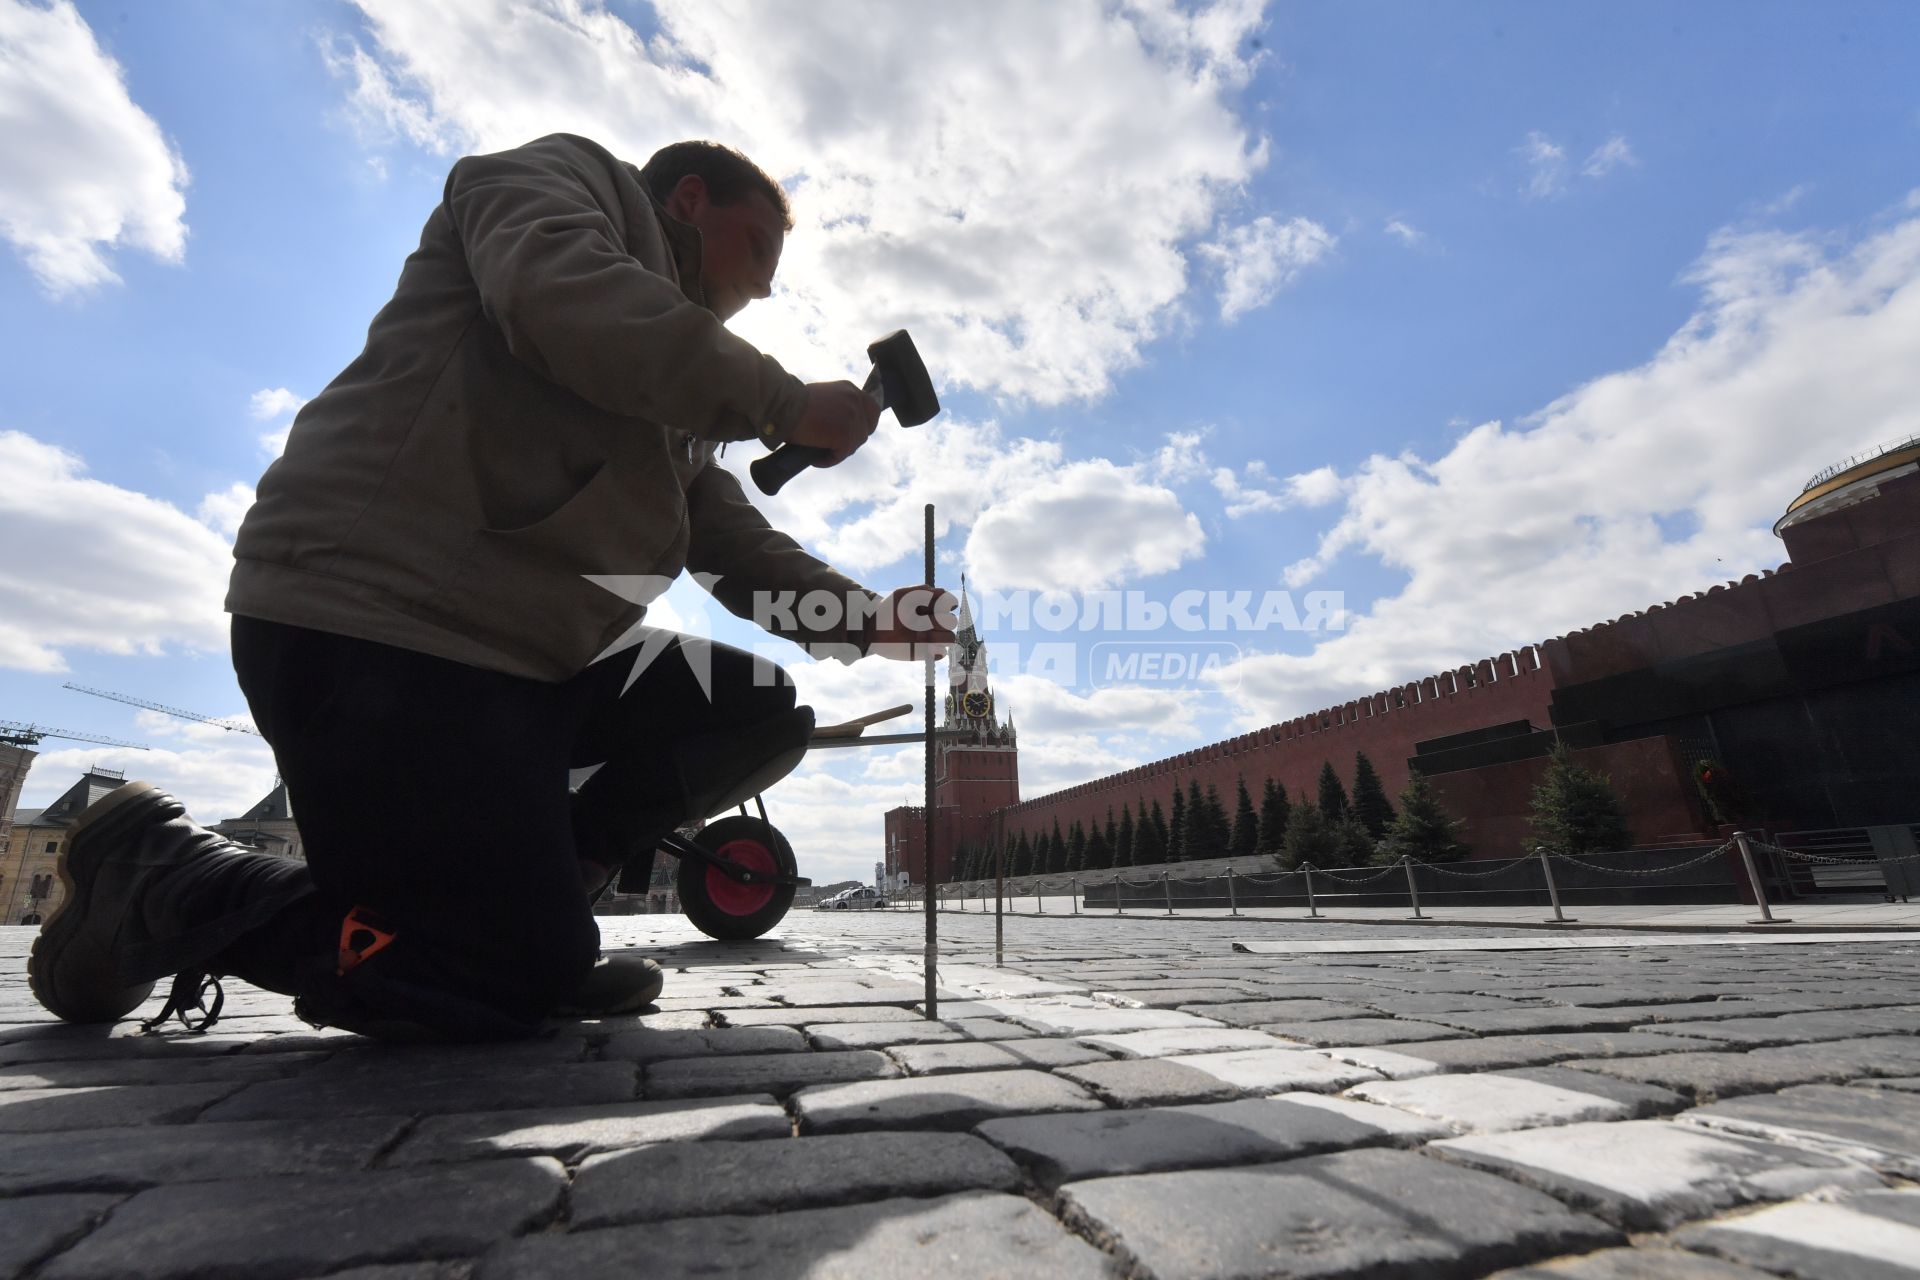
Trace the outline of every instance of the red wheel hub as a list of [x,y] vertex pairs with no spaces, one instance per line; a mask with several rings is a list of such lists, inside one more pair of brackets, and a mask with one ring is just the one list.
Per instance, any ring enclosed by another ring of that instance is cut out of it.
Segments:
[[[775,886],[769,882],[743,883],[730,878],[720,867],[709,865],[706,870],[705,885],[708,897],[719,910],[729,915],[748,916],[764,908],[773,899]],[[718,858],[731,861],[757,874],[775,875],[779,872],[772,853],[762,842],[749,839],[737,839],[728,842],[714,851]]]

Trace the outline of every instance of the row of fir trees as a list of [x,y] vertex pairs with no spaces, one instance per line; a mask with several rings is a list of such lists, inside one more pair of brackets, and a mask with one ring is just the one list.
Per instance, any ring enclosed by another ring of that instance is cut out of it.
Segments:
[[[1004,853],[1007,877],[1144,866],[1223,856],[1276,855],[1284,868],[1387,865],[1406,857],[1422,862],[1455,862],[1471,853],[1460,839],[1461,823],[1446,812],[1431,782],[1416,769],[1395,805],[1365,753],[1357,752],[1351,793],[1329,761],[1322,766],[1315,797],[1291,798],[1273,778],[1267,778],[1257,807],[1243,777],[1238,782],[1231,816],[1212,783],[1202,790],[1197,780],[1175,788],[1165,809],[1157,799],[1109,810],[1104,824],[1084,825],[1077,819],[1064,831],[1057,820],[1037,836],[1023,831],[1002,851],[989,844],[962,848],[953,877],[960,882],[993,878],[997,853]],[[1565,747],[1557,747],[1532,800],[1534,844],[1556,851],[1576,853],[1623,848],[1631,841],[1623,806],[1606,778],[1576,765]]]

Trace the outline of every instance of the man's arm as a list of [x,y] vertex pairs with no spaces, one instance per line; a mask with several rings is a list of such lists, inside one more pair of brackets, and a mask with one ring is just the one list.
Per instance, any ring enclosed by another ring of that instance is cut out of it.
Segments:
[[[807,552],[789,536],[772,528],[729,471],[710,462],[689,486],[687,499],[690,536],[686,567],[694,573],[717,575],[710,592],[731,612],[794,642],[850,663],[865,652],[865,627],[849,630],[849,602],[871,617],[881,598]],[[814,591],[834,606],[821,625],[811,625],[805,599]]]
[[[772,359],[726,329],[712,312],[690,300],[670,275],[646,266],[642,255],[665,264],[669,253],[645,191],[606,151],[583,139],[557,134],[506,152],[462,158],[446,183],[445,206],[458,232],[486,315],[500,328],[512,353],[536,371],[604,410],[675,426],[714,441],[763,437],[769,424],[784,439],[807,411],[807,387]],[[659,238],[656,244],[627,244],[630,219]]]

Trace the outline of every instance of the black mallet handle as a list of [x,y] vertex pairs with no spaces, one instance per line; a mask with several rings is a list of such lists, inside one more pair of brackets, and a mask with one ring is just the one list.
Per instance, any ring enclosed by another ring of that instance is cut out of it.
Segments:
[[[822,464],[832,457],[832,450],[813,446],[786,444],[750,464],[749,471],[757,487],[764,495],[774,495],[790,480],[811,467]],[[881,369],[877,365],[871,372],[863,387],[864,391],[873,398],[883,411],[888,404]]]

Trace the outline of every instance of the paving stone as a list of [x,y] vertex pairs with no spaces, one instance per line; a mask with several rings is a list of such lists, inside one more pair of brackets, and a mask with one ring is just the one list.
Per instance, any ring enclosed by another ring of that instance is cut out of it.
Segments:
[[1274,1023],[1316,1021],[1367,1017],[1373,1011],[1360,1004],[1335,1000],[1287,999],[1208,1005],[1204,1011],[1205,1016],[1229,1025],[1250,1028]]
[[1643,1021],[1636,1014],[1617,1010],[1567,1006],[1563,1007],[1511,1007],[1506,1009],[1436,1012],[1426,1015],[1426,1020],[1483,1035],[1621,1030],[1633,1027]]
[[1684,1113],[1680,1120],[1718,1130],[1809,1146],[1863,1161],[1878,1169],[1912,1179],[1920,1179],[1920,1099],[1895,1092],[1879,1093],[1827,1085],[1793,1087],[1776,1094],[1749,1096],[1722,1101]]
[[1008,1115],[1103,1109],[1101,1103],[1075,1084],[1040,1071],[1022,1069],[814,1086],[800,1090],[792,1102],[802,1133],[830,1133],[880,1129],[966,1129],[985,1120]]
[[944,1003],[941,1008],[942,1014],[949,1014],[948,1024],[972,1040],[990,1040],[1025,1039],[1032,1037],[1033,1033],[1031,1028],[1004,1018],[980,1016],[959,1016],[959,1009],[950,1010]]
[[538,1237],[501,1246],[482,1259],[474,1280],[630,1280],[641,1258],[648,1280],[764,1280],[770,1276],[845,1280],[881,1276],[936,1280],[1030,1280],[1036,1276],[1074,1280],[1110,1280],[1109,1260],[1024,1197],[990,1192],[972,1192],[930,1200],[891,1199],[865,1204],[767,1215],[712,1217]]
[[1030,1027],[1046,1032],[1078,1036],[1088,1036],[1170,1028],[1190,1029],[1216,1027],[1220,1024],[1210,1018],[1176,1011],[1088,1006],[1083,1007],[1061,1003],[1033,1001],[1029,1002],[1008,1002],[1001,1008],[1004,1015]]
[[[1423,1062],[1440,1071],[1486,1070],[1537,1065],[1573,1058],[1676,1053],[1702,1049],[1704,1042],[1643,1032],[1597,1032],[1534,1036],[1526,1035],[1400,1043],[1381,1049],[1360,1048],[1331,1050],[1344,1060],[1367,1066],[1385,1062],[1403,1070],[1409,1061]],[[1378,1067],[1386,1075],[1387,1066]]]
[[791,1027],[771,1025],[733,1028],[672,1029],[643,1028],[616,1033],[601,1050],[603,1058],[647,1062],[686,1057],[702,1058],[738,1054],[762,1054],[806,1051],[808,1044],[805,1035]]
[[688,1101],[632,1102],[599,1107],[501,1111],[470,1115],[435,1116],[423,1119],[384,1163],[391,1167],[446,1162],[498,1155],[550,1155],[571,1164],[588,1155],[654,1143],[780,1139],[791,1136],[791,1120],[770,1095],[749,1095]]
[[914,1022],[922,1020],[921,1015],[911,1009],[883,1006],[800,1007],[782,1007],[722,1010],[719,1016],[726,1027],[782,1026],[797,1027],[839,1022]]
[[1125,991],[1124,998],[1114,998],[1109,989],[1101,993],[1118,1004],[1134,1007],[1173,1009],[1189,1005],[1241,1003],[1258,993],[1244,986],[1182,986],[1160,988],[1151,990],[1139,989]]
[[1433,1013],[1513,1008],[1514,1001],[1493,996],[1440,993],[1366,993],[1354,992],[1342,998],[1349,998],[1381,1012],[1398,1017],[1420,1018]]
[[1880,1088],[1904,1092],[1920,1092],[1920,1076],[1905,1077],[1870,1078],[1851,1082],[1854,1087]]
[[209,1120],[289,1119],[345,1116],[440,1114],[522,1108],[531,1097],[558,1108],[633,1100],[636,1090],[636,1067],[628,1062],[544,1064],[507,1062],[467,1074],[412,1075],[387,1067],[346,1070],[249,1085],[203,1114]]
[[1687,1229],[1676,1237],[1682,1244],[1775,1273],[1807,1280],[1907,1280],[1920,1270],[1920,1193],[1879,1192],[1852,1196],[1838,1203],[1796,1202]]
[[1604,1250],[1581,1257],[1499,1272],[1486,1280],[1776,1280],[1767,1273],[1693,1253],[1668,1248],[1648,1247]]
[[42,1268],[43,1280],[214,1280],[225,1276],[262,1280],[310,1275],[362,1264],[471,1255],[554,1214],[565,1186],[564,1170],[552,1160],[474,1161],[441,1169],[257,1179],[160,1187],[139,1193],[115,1210],[110,1220]]
[[1219,1027],[1181,1027],[1113,1034],[1088,1035],[1080,1037],[1086,1043],[1119,1052],[1128,1057],[1157,1057],[1185,1054],[1284,1047],[1277,1038],[1256,1030]]
[[392,1118],[339,1118],[326,1121],[273,1121],[163,1125],[68,1130],[11,1136],[0,1145],[0,1195],[58,1191],[131,1190],[162,1184],[337,1171],[364,1167],[400,1133],[404,1121]]
[[1433,1023],[1394,1018],[1354,1018],[1323,1021],[1262,1024],[1259,1030],[1292,1042],[1325,1047],[1338,1046],[1365,1046],[1444,1039],[1451,1036],[1466,1038],[1470,1033]]
[[245,1041],[226,1036],[212,1035],[190,1038],[139,1035],[139,1022],[117,1023],[107,1035],[98,1028],[75,1028],[65,1024],[32,1027],[32,1031],[49,1033],[0,1045],[0,1066],[95,1059],[159,1058],[173,1061],[227,1055],[241,1048]]
[[1398,1108],[1444,1122],[1463,1133],[1489,1133],[1599,1120],[1625,1119],[1633,1110],[1622,1102],[1553,1085],[1512,1076],[1476,1074],[1427,1076],[1419,1079],[1362,1084],[1348,1091],[1350,1096]]
[[902,1073],[886,1054],[871,1050],[762,1055],[741,1055],[707,1059],[671,1059],[646,1066],[644,1092],[648,1099],[685,1098],[767,1092],[781,1097],[805,1086],[834,1082],[889,1079]]
[[753,990],[754,995],[774,999],[791,1006],[849,1006],[876,1004],[906,1006],[925,997],[925,987],[918,983],[881,981],[873,983],[834,981],[807,981],[803,982],[771,983]]
[[1378,1078],[1378,1072],[1343,1063],[1321,1054],[1288,1049],[1262,1049],[1176,1056],[1165,1060],[1202,1070],[1246,1091],[1271,1093],[1295,1090],[1335,1091],[1360,1082]]
[[136,1085],[62,1089],[22,1089],[0,1092],[0,1133],[42,1132],[73,1128],[93,1128],[172,1123],[190,1120],[224,1097],[248,1087],[239,1081],[219,1084]]
[[1877,1061],[1884,1063],[1872,1050],[1846,1044],[1825,1043],[1721,1053],[1683,1053],[1650,1058],[1577,1059],[1564,1064],[1571,1067],[1667,1087],[1704,1102],[1744,1094],[1775,1091],[1799,1084],[1843,1082],[1870,1073]]
[[1697,1034],[1733,1044],[1755,1046],[1797,1044],[1819,1041],[1851,1040],[1878,1032],[1893,1035],[1912,1035],[1920,1031],[1920,1014],[1896,1010],[1860,1010],[1811,1012],[1771,1017],[1742,1018],[1663,1024],[1662,1031],[1680,1035]]
[[862,1133],[751,1144],[706,1143],[673,1145],[592,1157],[576,1173],[571,1194],[571,1230],[684,1217],[768,1213],[902,1196],[927,1197],[969,1190],[1018,1191],[1022,1175],[1007,1156],[975,1135],[954,1133]]
[[1110,1105],[1127,1108],[1221,1101],[1242,1096],[1242,1090],[1211,1074],[1171,1060],[1150,1058],[1100,1062],[1076,1067],[1057,1068],[1057,1074],[1087,1087]]
[[1008,1069],[1027,1066],[1053,1068],[1112,1061],[1110,1055],[1072,1040],[1043,1038],[1030,1039],[897,1046],[887,1052],[912,1075],[923,1076],[965,1071]]
[[807,1030],[813,1047],[823,1050],[882,1049],[895,1045],[913,1044],[952,1043],[970,1039],[961,1029],[938,1021],[922,1021],[913,1023],[838,1023]]
[[1070,1184],[1061,1193],[1065,1212],[1150,1274],[1206,1280],[1230,1277],[1474,1276],[1495,1267],[1617,1242],[1618,1232],[1597,1220],[1569,1211],[1547,1196],[1490,1176],[1468,1179],[1416,1154],[1388,1151],[1354,1151],[1247,1168],[1108,1178]]
[[1218,1103],[1096,1113],[1029,1116],[989,1121],[978,1126],[977,1133],[1012,1154],[1047,1189],[1090,1178],[1259,1163],[1389,1141],[1395,1131],[1346,1112],[1265,1098]]
[[1497,1077],[1509,1077],[1532,1081],[1612,1100],[1628,1108],[1626,1118],[1640,1119],[1671,1114],[1686,1109],[1689,1101],[1681,1094],[1655,1086],[1558,1066],[1511,1069],[1497,1073]]
[[23,1275],[32,1264],[80,1237],[98,1219],[120,1201],[115,1195],[43,1195],[0,1201],[0,1275],[11,1277]]
[[47,1062],[0,1069],[0,1090],[72,1088],[118,1085],[242,1083],[283,1077],[323,1059],[324,1053],[291,1053],[278,1055],[229,1055],[177,1060],[150,1057]]
[[1876,1176],[1860,1166],[1822,1154],[1658,1120],[1570,1125],[1549,1129],[1442,1140],[1429,1145],[1427,1152],[1470,1167],[1491,1171],[1540,1189],[1633,1230],[1661,1229],[1747,1203],[1781,1199],[1824,1188],[1860,1188],[1880,1185]]
[[1394,1108],[1343,1096],[1298,1092],[1272,1095],[1268,1100],[1324,1110],[1360,1123],[1378,1135],[1378,1140],[1385,1145],[1414,1146],[1433,1138],[1452,1135],[1454,1130],[1442,1122]]

